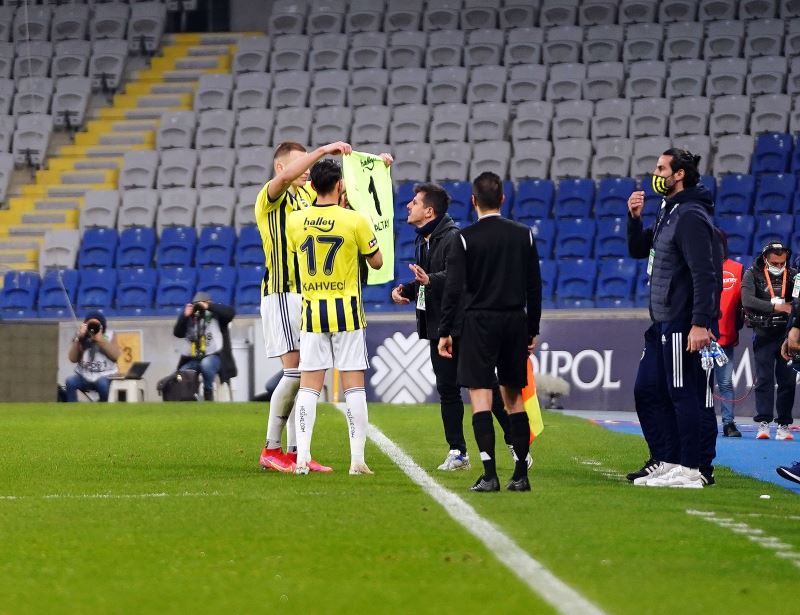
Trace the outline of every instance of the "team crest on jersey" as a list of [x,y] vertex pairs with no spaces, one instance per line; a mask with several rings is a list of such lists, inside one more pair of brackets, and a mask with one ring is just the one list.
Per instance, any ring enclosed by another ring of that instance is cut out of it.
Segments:
[[377,246],[377,239],[373,237],[370,241],[369,244],[369,248],[373,248]]
[[304,230],[308,230],[310,228],[314,228],[324,233],[332,231],[335,225],[334,220],[324,218],[322,215],[315,218],[305,218],[304,223]]

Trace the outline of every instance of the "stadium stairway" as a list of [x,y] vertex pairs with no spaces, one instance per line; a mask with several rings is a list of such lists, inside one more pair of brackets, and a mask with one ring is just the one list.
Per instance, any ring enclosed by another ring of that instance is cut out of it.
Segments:
[[160,56],[153,57],[148,67],[133,72],[124,85],[124,93],[115,95],[110,105],[97,109],[82,131],[75,134],[73,143],[59,146],[47,159],[47,168],[37,171],[32,182],[21,187],[21,195],[9,198],[9,208],[0,211],[0,269],[37,270],[40,249],[46,231],[56,229],[77,229],[84,195],[88,190],[118,190],[118,179],[125,151],[154,149],[156,136],[162,113],[192,109],[197,81],[203,73],[228,73],[240,33],[199,34],[181,33],[165,35]]

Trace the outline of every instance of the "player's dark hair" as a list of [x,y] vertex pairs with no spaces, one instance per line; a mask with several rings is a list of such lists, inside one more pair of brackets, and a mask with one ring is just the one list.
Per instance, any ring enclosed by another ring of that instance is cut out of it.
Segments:
[[423,193],[423,201],[425,205],[433,209],[436,217],[446,214],[451,200],[449,194],[440,185],[433,183],[422,183],[414,186],[414,194]]
[[497,174],[490,172],[484,172],[474,179],[472,193],[476,201],[479,208],[483,210],[492,209],[500,209],[502,203],[503,193],[503,188],[501,179]]
[[279,144],[274,150],[273,159],[277,159],[293,151],[306,152],[306,148],[302,145],[296,142],[287,141]]
[[342,179],[342,169],[337,161],[330,159],[323,159],[314,164],[310,170],[310,179],[312,186],[318,194],[323,195],[331,194],[337,182]]
[[670,166],[673,173],[675,173],[683,168],[685,175],[683,182],[685,187],[693,187],[697,185],[700,175],[698,170],[698,166],[701,159],[701,155],[694,155],[687,150],[676,148],[671,148],[662,153],[665,156],[671,156]]

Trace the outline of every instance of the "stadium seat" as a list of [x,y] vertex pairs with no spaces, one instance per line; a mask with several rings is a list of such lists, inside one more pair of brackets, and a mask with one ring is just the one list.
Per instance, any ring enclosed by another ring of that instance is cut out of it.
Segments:
[[645,98],[634,100],[630,117],[629,132],[631,138],[653,136],[662,136],[667,133],[668,119],[671,112],[671,106],[669,100],[664,98]]
[[794,144],[791,135],[787,133],[765,133],[758,136],[752,159],[752,171],[755,176],[761,173],[785,173],[789,168]]
[[119,178],[119,187],[125,190],[137,188],[144,188],[149,189],[154,187],[157,170],[159,163],[159,155],[157,151],[149,150],[133,150],[125,152],[124,156],[122,169]]
[[595,143],[599,139],[608,137],[624,138],[628,137],[629,119],[632,113],[632,100],[620,98],[611,98],[604,100],[596,101],[594,113],[591,119],[591,131],[592,139]]
[[146,268],[151,266],[155,250],[156,238],[155,232],[153,228],[141,227],[135,228],[127,228],[120,233],[116,257],[117,267],[120,268],[132,267],[137,268]]
[[41,283],[41,278],[37,272],[12,270],[5,273],[2,290],[0,292],[0,315],[6,320],[21,318],[36,318],[35,310],[37,297]]
[[596,230],[595,220],[584,218],[576,218],[574,219],[563,219],[558,222],[555,254],[557,258],[587,258],[592,255]]
[[197,88],[194,97],[194,111],[199,113],[207,110],[218,109],[227,109],[230,107],[231,97],[234,85],[234,78],[232,74],[212,73],[200,75]]
[[635,177],[643,176],[652,173],[656,166],[657,160],[661,153],[669,149],[672,144],[670,139],[666,137],[659,137],[655,136],[642,138],[635,140],[631,164],[631,175]]
[[756,217],[756,228],[753,239],[751,254],[758,254],[766,243],[776,239],[787,245],[789,245],[794,221],[790,214],[773,214]]
[[[624,27],[616,24],[613,20],[607,23],[596,23],[586,28],[582,51],[582,56],[585,62],[615,62],[621,60],[621,49],[624,38]],[[596,2],[581,8],[587,11],[601,9],[607,6]]]
[[663,46],[662,56],[665,61],[669,61],[674,69],[677,62],[689,59],[695,59],[699,57],[703,46],[704,30],[703,24],[691,20],[671,22],[667,26],[666,35]]
[[669,136],[676,137],[686,135],[705,135],[707,131],[708,120],[711,110],[711,100],[701,96],[684,96],[674,100],[669,125]]
[[555,114],[551,124],[552,136],[554,140],[569,138],[588,138],[591,124],[591,118],[594,112],[594,103],[588,100],[568,100],[559,102],[555,106]]
[[449,214],[454,220],[463,225],[467,224],[471,217],[472,208],[471,204],[472,188],[470,181],[459,181],[457,182],[443,182],[442,186],[447,192],[451,199],[448,211]]
[[553,257],[553,248],[555,243],[556,229],[556,224],[555,220],[549,219],[534,219],[532,220],[523,220],[523,222],[530,225],[537,245],[538,256],[542,259],[549,259]]
[[426,68],[431,69],[441,67],[461,66],[466,38],[465,32],[455,29],[442,29],[429,36],[427,46],[424,50]]
[[715,209],[717,214],[728,215],[746,215],[752,212],[753,201],[755,192],[755,178],[751,175],[732,174],[723,176],[720,180],[718,193],[715,204]]
[[156,143],[159,150],[175,148],[191,148],[194,140],[196,120],[196,114],[192,111],[165,112],[161,118],[161,122],[156,137]]
[[716,218],[716,225],[726,233],[727,237],[729,252],[733,255],[748,255],[752,253],[751,248],[753,244],[753,235],[755,226],[755,222],[752,216],[748,215],[725,215]]
[[71,306],[75,303],[80,276],[78,271],[74,269],[54,269],[46,271],[43,275],[37,301],[39,318],[67,318],[73,310]]
[[594,181],[590,179],[566,179],[559,181],[555,202],[555,218],[582,218],[591,217],[591,211],[594,200],[595,192],[595,188]]
[[256,266],[240,266],[238,269],[238,278],[235,289],[235,305],[236,309],[239,314],[259,314],[261,302],[261,284],[264,278],[265,268],[263,262]]
[[[507,103],[514,104],[543,99],[548,81],[548,68],[538,64],[517,64],[511,66],[506,84],[505,98]],[[570,98],[576,99],[581,86],[571,79],[567,79],[554,88],[548,100],[558,100]],[[557,76],[561,74],[557,72]]]
[[242,227],[239,233],[235,257],[236,266],[258,266],[264,264],[264,255],[262,239],[257,227],[254,225],[248,225]]
[[198,229],[207,226],[231,226],[233,222],[234,209],[236,204],[237,197],[235,188],[225,186],[223,187],[214,187],[199,191],[199,201],[195,218],[195,224]]
[[648,307],[650,296],[649,277],[647,273],[647,259],[642,259],[638,261],[637,272],[635,281],[634,296],[634,305],[637,307]]
[[596,293],[597,299],[616,299],[627,300],[631,299],[635,286],[637,270],[637,265],[634,260],[623,258],[600,261]]
[[195,257],[195,262],[198,267],[215,266],[226,266],[231,264],[236,242],[235,230],[231,227],[216,226],[218,227],[204,227],[201,232],[197,245]]
[[526,179],[520,181],[517,186],[515,202],[512,212],[515,220],[528,224],[535,220],[553,217],[551,215],[555,194],[555,185],[553,181],[545,179]]
[[240,37],[233,60],[232,69],[233,73],[264,73],[267,69],[271,48],[271,42],[269,36],[259,35],[257,36],[246,36]]
[[236,267],[230,266],[217,266],[215,267],[203,267],[198,270],[198,277],[197,290],[208,292],[214,302],[221,303],[228,305],[233,305],[233,294],[236,286],[237,272]]
[[595,202],[595,214],[598,218],[607,217],[613,218],[626,216],[628,211],[627,201],[631,193],[636,189],[635,182],[632,178],[624,177],[611,177],[600,179],[598,186],[597,195]]
[[741,134],[749,131],[750,101],[750,96],[735,95],[731,96],[719,96],[714,100],[712,113],[709,120],[709,135],[713,138],[729,134]]
[[92,86],[94,90],[106,90],[115,91],[120,85],[127,65],[128,47],[124,40],[114,39],[96,39],[92,45],[92,54],[89,60],[89,76],[92,80]]
[[597,263],[592,259],[577,259],[575,260],[563,260],[558,262],[558,277],[555,294],[556,303],[563,299],[593,299],[597,276]]
[[[716,199],[717,187],[716,179],[712,176],[708,175],[700,175],[700,182],[709,192],[711,196],[714,201]],[[716,204],[715,207],[716,210]]]
[[239,149],[253,147],[267,147],[271,144],[272,127],[274,123],[274,112],[270,109],[249,108],[240,110],[238,114],[238,121],[234,133],[234,148]]
[[470,144],[462,142],[448,142],[446,143],[440,143],[434,146],[434,154],[431,163],[431,175],[434,181],[440,182],[445,181],[464,181],[468,179],[469,167],[469,162],[472,158],[472,148]]
[[162,151],[161,158],[161,164],[158,170],[157,177],[157,186],[159,189],[168,188],[179,188],[177,187],[189,188],[194,185],[194,178],[198,155],[196,150],[184,148],[176,148]]
[[597,233],[595,249],[595,254],[597,258],[620,258],[628,256],[627,235],[627,218],[620,217],[618,218],[602,218],[597,221]]
[[790,213],[793,197],[796,185],[796,177],[792,174],[764,174],[758,178],[758,187],[756,192],[754,216],[758,217],[765,214],[771,214]]
[[117,272],[113,269],[86,269],[81,272],[80,283],[78,287],[76,306],[76,310],[84,313],[90,310],[99,310],[107,314],[113,309],[115,292],[117,285]]
[[[522,141],[535,140],[545,140],[549,139],[552,120],[554,115],[554,104],[547,101],[528,101],[519,103],[516,109],[516,115],[512,124],[511,137],[516,148]],[[551,152],[553,146],[549,144]]]
[[550,169],[550,175],[553,179],[572,178],[582,178],[588,176],[592,155],[592,143],[587,139],[562,139],[555,143],[553,156]]
[[39,257],[40,274],[50,269],[71,269],[75,267],[80,241],[80,234],[78,230],[68,229],[56,229],[45,232],[44,240]]
[[108,228],[89,228],[83,233],[80,250],[78,254],[78,266],[80,269],[93,268],[109,268],[114,267],[115,255],[117,248],[119,238],[116,229]]
[[273,5],[271,14],[269,18],[269,26],[268,31],[277,34],[290,34],[303,32],[307,14],[309,9],[308,4],[305,0],[277,0]]
[[[557,266],[554,260],[547,259],[545,260],[540,260],[540,272],[542,283],[542,300],[551,300],[555,290],[557,274]],[[542,258],[540,254],[540,259]]]
[[197,273],[194,268],[186,267],[177,267],[173,268],[159,269],[159,276],[155,299],[155,313],[159,315],[176,316],[190,302],[195,292]]
[[160,269],[168,267],[190,267],[193,263],[197,240],[197,232],[193,226],[176,226],[163,228],[156,255],[156,263]]
[[116,312],[118,316],[146,316],[151,314],[157,285],[157,270],[149,268],[131,268],[118,270],[118,284],[116,296]]
[[[197,129],[195,137],[195,146],[198,149],[211,148],[229,148],[233,140],[233,135],[235,127],[235,113],[227,109],[210,109],[199,113],[199,117]],[[165,162],[162,154],[162,164]]]
[[237,75],[236,80],[236,87],[233,91],[231,108],[236,111],[244,109],[258,109],[263,110],[268,106],[272,84],[272,75],[265,72],[252,72]]
[[236,154],[234,149],[226,147],[215,147],[201,151],[196,173],[195,185],[199,189],[203,189],[219,187],[228,187],[232,184],[233,174],[236,158]]
[[395,146],[395,162],[392,166],[392,176],[396,182],[411,181],[425,181],[429,176],[429,169],[432,156],[432,149],[429,143],[405,143]]
[[142,51],[152,54],[159,49],[166,21],[166,5],[157,2],[134,3],[131,7],[131,13],[128,25],[128,37],[129,49],[134,53]]
[[526,2],[505,2],[503,7],[498,9],[498,14],[499,24],[501,28],[506,29],[517,27],[531,28],[537,19],[539,5]]
[[511,155],[511,145],[508,141],[502,140],[496,141],[484,141],[475,143],[470,164],[468,176],[470,179],[476,177],[483,172],[492,172],[502,178],[507,177]]
[[238,192],[238,199],[234,213],[234,221],[238,232],[242,227],[256,224],[254,206],[255,201],[262,188],[260,185],[242,186]]
[[[565,100],[580,100],[582,96],[582,84],[586,77],[587,70],[585,65],[572,63],[550,65],[549,70],[549,79],[546,84],[545,99],[554,103]],[[521,71],[522,67],[517,66],[512,69],[511,77],[514,78],[514,69]],[[537,90],[534,100],[541,98],[541,94]],[[507,102],[517,102],[514,100],[509,100],[507,95]]]
[[115,3],[99,3],[94,5],[94,14],[89,25],[89,33],[92,41],[103,39],[121,39],[125,38],[130,11],[130,6],[125,3],[113,2]]
[[610,137],[596,140],[595,145],[595,154],[592,160],[591,173],[593,178],[601,178],[611,176],[625,176],[629,175],[633,148],[631,140],[623,137]]
[[383,307],[391,305],[391,291],[393,287],[391,283],[377,285],[363,285],[362,290],[362,299],[366,307],[373,309],[379,309]]

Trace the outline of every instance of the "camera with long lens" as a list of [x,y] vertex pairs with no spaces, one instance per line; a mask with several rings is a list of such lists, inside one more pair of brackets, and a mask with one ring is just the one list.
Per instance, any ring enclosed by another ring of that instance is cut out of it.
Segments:
[[87,323],[87,334],[86,334],[89,339],[94,338],[101,330],[101,324],[96,320],[89,320]]
[[197,302],[193,303],[192,310],[192,316],[201,317],[205,314],[205,309],[201,302]]
[[728,357],[724,351],[717,342],[712,340],[708,345],[700,349],[701,365],[704,370],[708,370],[712,369],[715,363],[719,366],[723,366],[729,362]]

